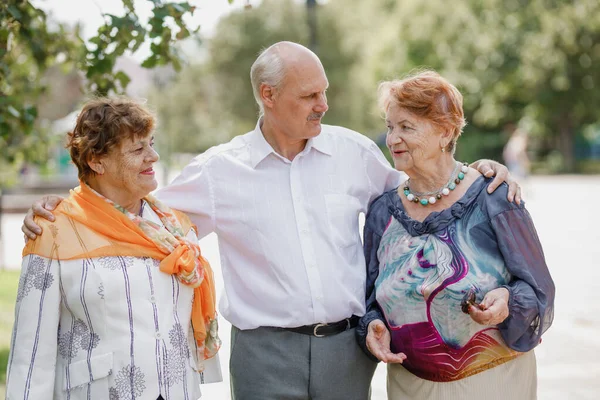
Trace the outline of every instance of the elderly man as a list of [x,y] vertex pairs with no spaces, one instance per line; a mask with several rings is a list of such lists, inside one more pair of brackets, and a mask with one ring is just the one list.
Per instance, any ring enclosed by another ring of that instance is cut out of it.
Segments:
[[[341,127],[322,125],[321,120],[328,108],[326,96],[327,77],[318,57],[304,46],[290,42],[280,42],[261,53],[251,68],[251,82],[261,115],[254,130],[216,147],[195,158],[170,185],[157,193],[158,198],[173,208],[186,212],[198,227],[200,238],[214,231],[218,236],[225,290],[220,305],[221,314],[233,324],[230,365],[232,395],[236,400],[295,399],[368,399],[371,380],[376,366],[357,346],[354,330],[358,317],[365,313],[365,263],[359,234],[358,217],[379,194],[398,185],[401,177],[389,164],[375,143],[360,134]],[[487,162],[479,165],[481,173],[492,173],[491,164],[505,177],[505,167]],[[23,231],[32,237],[34,227],[30,211]],[[41,200],[36,206],[37,214],[48,215]],[[519,190],[513,187],[511,198]]]

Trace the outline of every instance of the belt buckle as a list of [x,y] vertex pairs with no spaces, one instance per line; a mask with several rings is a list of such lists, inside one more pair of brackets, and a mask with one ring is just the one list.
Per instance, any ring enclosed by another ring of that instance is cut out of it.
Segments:
[[317,331],[318,328],[324,326],[328,325],[324,323],[319,323],[317,324],[316,324],[313,330],[313,335],[316,337],[325,337],[325,335],[318,334]]

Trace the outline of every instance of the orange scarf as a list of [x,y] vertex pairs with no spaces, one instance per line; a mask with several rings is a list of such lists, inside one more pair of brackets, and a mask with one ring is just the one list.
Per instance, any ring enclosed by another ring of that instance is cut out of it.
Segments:
[[65,260],[111,256],[123,256],[146,257],[161,260],[160,271],[176,275],[183,284],[194,287],[194,296],[191,319],[195,339],[198,345],[200,361],[213,357],[219,349],[221,343],[217,334],[216,302],[213,273],[209,264],[201,255],[199,246],[185,237],[193,225],[185,214],[170,209],[149,195],[144,199],[159,216],[164,227],[132,214],[98,194],[82,182],[79,187],[72,190],[69,197],[61,202],[54,213],[56,221],[52,222],[37,217],[35,222],[43,228],[43,234],[35,240],[29,240],[23,251],[23,256],[34,254],[52,259]]

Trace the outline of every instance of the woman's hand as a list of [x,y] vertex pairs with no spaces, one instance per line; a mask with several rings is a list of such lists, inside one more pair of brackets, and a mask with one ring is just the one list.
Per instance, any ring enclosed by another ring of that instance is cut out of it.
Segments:
[[492,193],[501,183],[506,182],[509,186],[507,199],[511,202],[515,201],[520,206],[522,198],[520,185],[512,177],[509,172],[507,167],[495,161],[485,159],[476,161],[470,165],[473,168],[477,169],[480,173],[486,177],[490,177],[495,176],[494,180],[488,185],[488,192]]
[[474,321],[480,324],[490,326],[499,324],[505,320],[509,315],[508,303],[510,294],[508,290],[502,287],[489,291],[484,298],[480,305],[482,309],[480,309],[472,305],[469,306],[469,314]]
[[48,195],[33,203],[32,207],[28,211],[24,219],[24,222],[21,228],[23,233],[25,234],[25,240],[30,239],[34,240],[42,233],[42,229],[34,222],[34,216],[39,216],[50,221],[54,221],[54,216],[51,211],[53,211],[62,201],[64,198],[56,195]]
[[391,352],[390,347],[391,337],[389,332],[384,323],[381,320],[377,319],[370,322],[368,328],[368,332],[366,340],[366,344],[369,351],[378,359],[386,363],[401,363],[406,359],[406,355],[403,353],[398,353],[396,354]]

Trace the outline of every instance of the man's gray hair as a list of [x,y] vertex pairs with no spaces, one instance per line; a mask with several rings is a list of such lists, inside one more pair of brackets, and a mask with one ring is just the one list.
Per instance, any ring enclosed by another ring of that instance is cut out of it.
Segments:
[[260,97],[260,87],[263,83],[278,89],[281,85],[285,76],[285,68],[283,60],[277,48],[279,44],[275,44],[264,50],[260,54],[252,65],[250,74],[254,97],[259,107],[261,117],[264,113],[264,106]]

